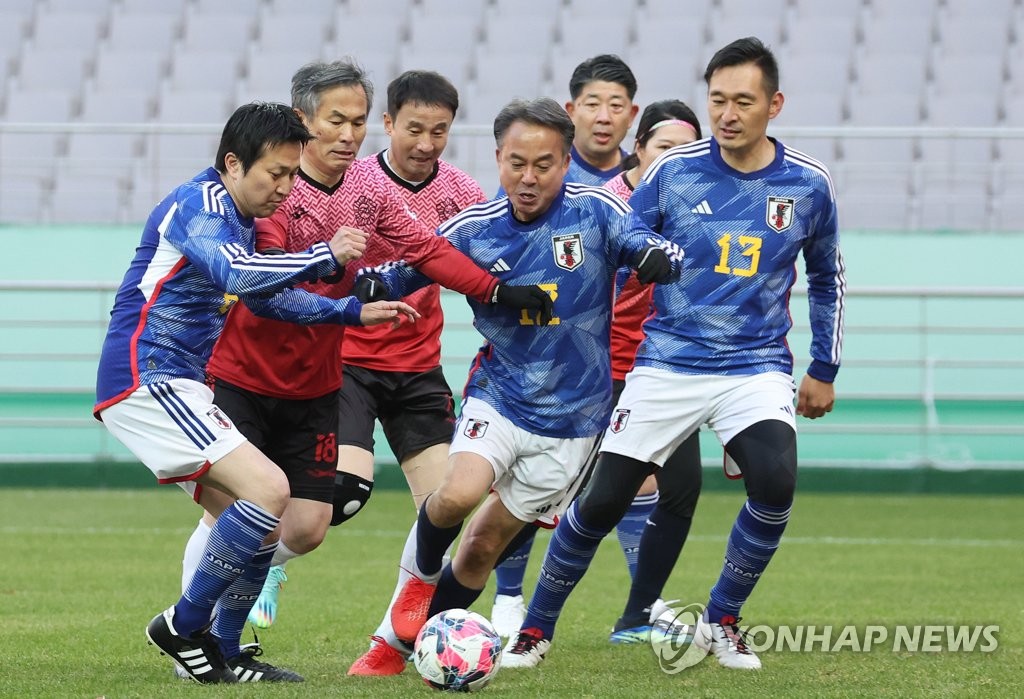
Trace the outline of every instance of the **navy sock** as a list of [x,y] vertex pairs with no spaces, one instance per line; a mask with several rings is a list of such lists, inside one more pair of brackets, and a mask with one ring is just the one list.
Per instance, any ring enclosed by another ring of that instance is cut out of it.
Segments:
[[617,537],[624,554],[631,578],[636,579],[637,559],[641,539],[647,520],[657,505],[659,496],[657,492],[646,495],[639,495],[635,498],[627,511],[616,527]]
[[427,508],[428,498],[421,507],[418,518],[417,529],[417,539],[416,564],[422,574],[429,577],[436,575],[441,568],[444,555],[448,548],[457,537],[462,527],[462,522],[447,528],[438,527],[431,522],[427,514]]
[[259,550],[263,541],[279,524],[278,518],[251,502],[238,500],[221,513],[211,531],[210,536],[193,577],[181,599],[175,606],[174,625],[179,634],[189,636],[208,624],[215,604],[232,583],[241,575]]
[[778,547],[790,515],[792,504],[782,507],[774,507],[756,503],[748,499],[740,511],[730,535],[726,550],[725,561],[721,575],[711,592],[707,612],[709,620],[715,622],[726,616],[739,617],[741,607],[748,598]]
[[428,619],[441,612],[451,609],[468,609],[470,605],[478,599],[483,589],[476,589],[467,587],[458,581],[453,571],[452,564],[448,563],[442,571],[428,613]]
[[560,614],[569,595],[588,569],[601,541],[611,531],[601,531],[587,526],[579,517],[578,501],[574,501],[565,515],[559,522],[550,541],[532,598],[522,628],[537,628],[542,631],[544,638],[551,639]]
[[529,531],[533,531],[521,545],[499,565],[495,568],[496,580],[496,595],[518,596],[522,594],[526,568],[537,531],[536,527],[532,525],[527,525]]
[[277,542],[261,547],[243,573],[229,586],[218,602],[212,632],[217,639],[225,659],[232,659],[240,654],[240,639],[250,611],[260,594],[269,571],[272,558],[277,548]]
[[636,570],[623,616],[627,618],[639,618],[645,611],[649,615],[649,609],[660,596],[684,546],[692,521],[692,517],[681,517],[661,507],[656,507],[650,516],[641,538]]

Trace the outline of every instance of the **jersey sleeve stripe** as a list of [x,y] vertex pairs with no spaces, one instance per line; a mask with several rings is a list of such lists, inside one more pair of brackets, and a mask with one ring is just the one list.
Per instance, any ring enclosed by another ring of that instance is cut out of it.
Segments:
[[566,198],[573,199],[591,196],[606,202],[622,215],[627,213],[632,210],[624,201],[603,187],[597,187],[575,183],[566,183]]
[[508,197],[502,197],[497,199],[473,205],[468,207],[439,226],[440,235],[447,236],[453,229],[472,221],[484,221],[498,217],[504,213],[508,205]]
[[784,158],[789,161],[818,173],[825,179],[828,185],[829,193],[832,200],[835,201],[835,192],[832,180],[829,172],[826,166],[822,163],[800,152],[784,146]]
[[655,160],[644,174],[642,178],[643,182],[650,181],[665,163],[678,158],[688,158],[705,156],[710,153],[710,139],[704,139],[671,148],[665,151],[659,156]]

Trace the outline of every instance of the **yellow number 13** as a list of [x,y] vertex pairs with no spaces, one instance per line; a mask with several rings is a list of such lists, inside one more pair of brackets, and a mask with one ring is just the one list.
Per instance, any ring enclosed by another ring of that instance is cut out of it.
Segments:
[[[557,300],[558,296],[557,289],[558,285],[554,283],[538,284],[540,288],[549,294],[553,302]],[[522,309],[520,321],[520,325],[536,325],[537,321],[536,317],[532,317],[526,309]],[[560,324],[560,320],[557,316],[553,316],[547,325],[556,325]]]
[[738,237],[738,244],[744,247],[741,252],[743,256],[751,258],[749,268],[730,268],[728,264],[732,235],[725,234],[716,241],[722,249],[719,264],[714,267],[714,271],[724,274],[730,274],[743,277],[750,277],[757,272],[762,242],[760,237],[742,235]]

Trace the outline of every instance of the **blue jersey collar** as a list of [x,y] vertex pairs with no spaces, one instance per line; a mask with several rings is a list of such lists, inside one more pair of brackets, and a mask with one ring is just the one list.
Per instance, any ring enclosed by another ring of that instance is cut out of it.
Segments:
[[769,135],[769,139],[775,147],[775,156],[772,162],[764,168],[748,173],[738,171],[726,163],[721,155],[719,145],[713,136],[710,140],[712,161],[723,171],[730,176],[736,178],[750,180],[762,179],[781,167],[784,159],[784,147],[782,143]]

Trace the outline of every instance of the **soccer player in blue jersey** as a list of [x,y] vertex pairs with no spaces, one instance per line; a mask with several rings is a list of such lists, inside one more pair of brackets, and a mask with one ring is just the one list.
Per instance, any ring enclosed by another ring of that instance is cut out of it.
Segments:
[[[486,341],[471,369],[444,479],[419,510],[414,577],[407,581],[392,608],[391,619],[397,638],[410,643],[430,615],[445,609],[467,607],[479,596],[498,557],[529,522],[562,512],[578,490],[591,452],[612,408],[609,342],[614,274],[619,267],[632,265],[643,283],[671,281],[680,272],[682,252],[640,222],[625,203],[606,190],[564,182],[574,128],[566,112],[552,99],[510,102],[498,115],[494,124],[500,182],[508,196],[467,208],[440,227],[439,232],[481,267],[492,270],[503,283],[537,284],[549,293],[553,302],[550,314],[501,311],[470,299],[476,326]],[[384,266],[384,284],[393,297],[408,293],[408,268]],[[464,520],[479,504],[452,562],[442,568],[443,554],[456,537]]]
[[201,486],[209,486],[238,499],[220,511],[192,581],[177,603],[154,617],[145,630],[149,640],[201,683],[243,682],[272,670],[292,680],[302,680],[239,652],[237,639],[242,625],[263,584],[276,543],[264,543],[277,526],[290,494],[284,473],[245,438],[217,405],[204,381],[206,364],[232,304],[240,298],[255,312],[278,319],[304,323],[376,324],[419,315],[411,307],[399,302],[364,304],[351,297],[336,300],[289,288],[298,283],[337,275],[342,264],[361,255],[343,232],[302,252],[267,256],[254,253],[254,218],[270,216],[290,193],[298,169],[300,152],[311,136],[290,106],[257,102],[239,107],[225,125],[214,165],[170,193],[151,212],[133,260],[118,291],[100,358],[94,415],[164,483],[177,483],[208,509]]
[[[797,472],[795,414],[815,420],[832,410],[843,335],[845,271],[839,243],[835,197],[829,173],[821,163],[767,136],[767,125],[784,106],[774,55],[758,39],[751,37],[731,43],[714,54],[705,71],[712,138],[672,148],[652,164],[629,202],[642,220],[687,251],[687,265],[681,283],[654,288],[655,315],[645,325],[646,335],[603,440],[600,458],[588,486],[556,527],[525,622],[514,647],[504,652],[503,667],[537,666],[549,649],[557,620],[566,600],[587,569],[598,546],[625,511],[638,484],[704,422],[714,430],[725,447],[736,476],[743,476],[748,497],[730,534],[722,570],[693,640],[727,668],[757,669],[761,662],[745,643],[738,624],[740,611],[777,549],[791,511]],[[805,261],[812,335],[810,364],[797,392],[793,377],[793,358],[785,339],[791,324],[788,301],[800,255]],[[651,521],[683,538],[682,513],[672,512],[673,494],[665,492]],[[637,570],[637,576],[669,576],[674,558],[653,570]]]
[[[639,110],[633,101],[637,90],[637,81],[630,67],[617,55],[602,54],[585,60],[576,66],[569,80],[569,100],[564,106],[575,127],[566,181],[597,186],[601,186],[622,172],[622,163],[629,155],[620,147]],[[525,615],[523,584],[526,569],[537,528],[523,532],[521,545],[496,569],[496,592],[491,618],[496,631],[504,637],[514,636],[518,632]],[[618,534],[628,566],[632,569],[644,525],[657,500],[657,486],[653,478],[641,488],[634,504],[618,526]]]

